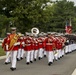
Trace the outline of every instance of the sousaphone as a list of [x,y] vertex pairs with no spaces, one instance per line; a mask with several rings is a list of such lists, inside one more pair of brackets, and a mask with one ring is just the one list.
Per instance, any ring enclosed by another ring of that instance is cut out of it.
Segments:
[[38,35],[39,33],[39,29],[35,27],[31,29],[31,33],[34,35]]

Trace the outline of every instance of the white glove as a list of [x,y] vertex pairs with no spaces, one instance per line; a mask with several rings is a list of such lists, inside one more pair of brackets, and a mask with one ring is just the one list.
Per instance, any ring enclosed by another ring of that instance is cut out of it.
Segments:
[[22,45],[26,43],[22,42]]
[[23,44],[23,47],[25,47],[25,44]]
[[18,42],[13,45],[15,46],[20,45],[20,42]]
[[8,50],[8,45],[6,45],[6,50]]

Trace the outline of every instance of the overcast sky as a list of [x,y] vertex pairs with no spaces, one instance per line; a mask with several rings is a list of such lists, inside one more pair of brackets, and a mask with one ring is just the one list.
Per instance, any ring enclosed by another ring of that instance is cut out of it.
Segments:
[[[69,1],[73,1],[75,4],[76,6],[76,0],[67,0]],[[55,1],[57,0],[52,0]]]
[[73,1],[75,4],[76,6],[76,0],[70,0],[68,1]]

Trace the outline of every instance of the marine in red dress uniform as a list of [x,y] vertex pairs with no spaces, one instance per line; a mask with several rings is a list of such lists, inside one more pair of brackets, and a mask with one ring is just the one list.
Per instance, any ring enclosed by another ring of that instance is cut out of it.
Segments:
[[18,42],[20,42],[20,45],[18,47],[18,52],[17,57],[17,61],[19,61],[23,59],[24,51],[24,46],[23,48],[24,42],[23,33],[20,38],[19,37]]
[[5,64],[9,64],[10,62],[10,55],[9,57],[8,55],[10,51],[7,49],[7,41],[8,37],[10,34],[11,33],[7,33],[7,37],[5,37],[2,43],[2,47],[6,53],[6,57],[8,56],[8,59],[7,57],[5,61]]
[[62,52],[61,54],[62,45],[60,37],[60,35],[58,35],[57,37],[56,35],[57,42],[56,46],[58,54],[58,59],[60,59]]
[[25,45],[24,49],[26,52],[26,64],[29,65],[30,61],[30,56],[32,48],[32,46],[31,48],[32,42],[30,36],[30,34],[28,33],[26,33],[26,38],[24,39]]
[[38,56],[39,60],[43,58],[43,36],[40,32],[38,40],[39,51]]
[[30,58],[30,62],[33,63],[34,57],[34,44],[35,46],[34,41],[34,36],[31,32],[30,36],[31,40],[31,53]]
[[53,62],[53,45],[54,47],[53,39],[51,37],[50,33],[48,33],[48,37],[46,39],[46,45],[45,49],[47,52],[48,63],[49,67]]
[[38,44],[38,37],[36,36],[34,36],[33,40],[34,38],[34,61],[38,60],[37,59],[39,47]]
[[46,52],[45,48],[46,44],[46,37],[47,39],[46,35],[48,34],[44,33],[43,38],[43,46],[44,52],[43,53],[45,58],[46,56]]
[[10,69],[13,71],[16,70],[16,61],[17,63],[16,58],[18,49],[18,45],[21,43],[17,42],[18,40],[18,38],[16,32],[16,27],[12,27],[11,30],[12,33],[10,34],[8,38],[7,43],[8,50],[10,50],[11,58],[11,64],[12,64]]

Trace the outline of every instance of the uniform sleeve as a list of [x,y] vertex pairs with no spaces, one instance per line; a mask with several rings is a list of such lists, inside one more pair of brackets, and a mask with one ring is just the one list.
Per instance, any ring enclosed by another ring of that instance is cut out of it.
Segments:
[[10,37],[11,36],[7,37],[7,43],[5,44],[9,45],[10,43]]
[[4,47],[5,43],[5,38],[2,43],[2,49]]
[[6,50],[9,50],[10,40],[10,36],[8,36],[7,39],[6,46]]

